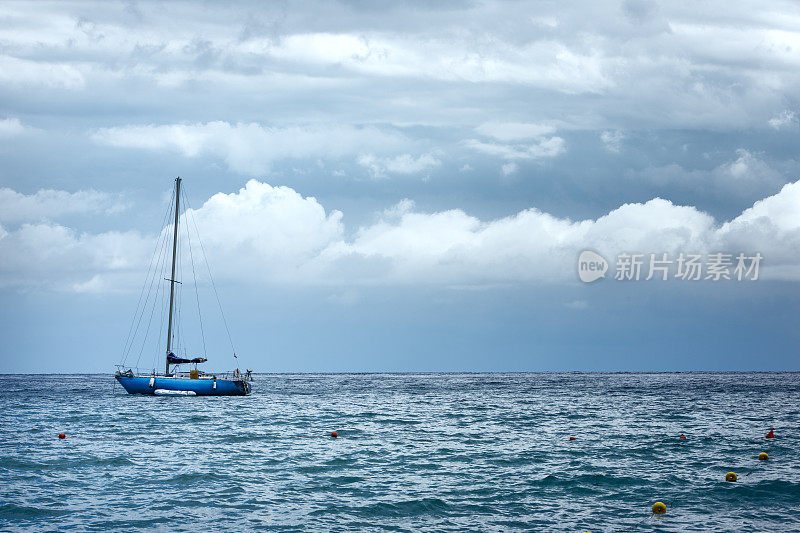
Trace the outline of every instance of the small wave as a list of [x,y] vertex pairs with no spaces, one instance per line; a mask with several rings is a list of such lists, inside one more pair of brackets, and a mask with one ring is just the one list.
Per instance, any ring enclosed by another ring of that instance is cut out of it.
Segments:
[[122,455],[100,458],[92,458],[84,461],[83,464],[87,466],[121,466],[136,465],[136,463],[126,456]]
[[28,519],[46,517],[55,517],[67,515],[71,512],[66,509],[58,509],[8,504],[2,504],[0,507],[0,517],[7,519]]
[[533,483],[542,486],[558,486],[567,488],[586,487],[605,487],[634,486],[647,484],[642,479],[628,476],[616,476],[597,474],[583,474],[572,476],[550,474]]
[[137,464],[128,457],[123,455],[119,455],[111,457],[98,457],[90,455],[74,459],[59,459],[37,462],[12,458],[7,458],[2,460],[2,468],[12,470],[35,471],[43,471],[57,469],[88,468],[98,466],[124,466]]
[[163,481],[166,483],[173,485],[180,485],[191,486],[196,483],[209,483],[219,481],[225,481],[230,482],[233,478],[230,476],[224,475],[214,472],[185,472],[176,475]]
[[338,485],[346,485],[356,483],[361,483],[365,481],[365,478],[358,476],[331,476],[327,479],[331,484]]
[[368,516],[397,516],[408,517],[432,514],[438,515],[447,513],[450,507],[446,502],[438,498],[423,498],[421,499],[411,500],[394,503],[378,503],[360,508],[361,514]]
[[230,434],[222,435],[218,438],[220,443],[238,443],[247,442],[258,441],[270,438],[275,438],[268,435],[260,434],[246,434],[248,433],[235,434]]
[[328,515],[332,513],[340,514],[352,514],[367,518],[384,517],[404,518],[431,515],[441,516],[450,512],[451,506],[446,502],[438,498],[423,498],[392,503],[382,502],[356,507],[331,506],[313,511],[310,515]]

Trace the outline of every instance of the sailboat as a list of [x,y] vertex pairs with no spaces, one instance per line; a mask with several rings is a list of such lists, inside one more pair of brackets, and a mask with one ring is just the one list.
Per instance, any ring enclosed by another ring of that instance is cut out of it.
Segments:
[[[205,372],[198,369],[197,365],[207,361],[207,357],[179,357],[174,352],[173,347],[176,312],[176,283],[181,284],[176,278],[176,264],[178,257],[178,231],[182,180],[179,176],[175,181],[174,225],[173,223],[171,277],[166,280],[170,284],[164,373],[141,373],[123,365],[117,365],[115,378],[129,394],[161,395],[168,396],[238,396],[251,394],[252,371],[240,372],[238,368],[230,372],[221,373]],[[195,365],[187,372],[179,370],[183,364]],[[233,357],[238,359],[234,351]]]

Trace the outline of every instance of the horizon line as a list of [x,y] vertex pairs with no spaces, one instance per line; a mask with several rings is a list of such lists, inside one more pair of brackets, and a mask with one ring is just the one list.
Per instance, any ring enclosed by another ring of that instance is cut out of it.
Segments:
[[[469,375],[492,374],[684,374],[688,373],[701,374],[781,374],[800,373],[800,370],[649,370],[532,370],[528,371],[298,371],[276,372],[253,372],[252,375],[272,375],[276,376],[283,375],[378,375],[382,374],[395,375],[425,375],[442,374]],[[103,372],[0,372],[0,376],[102,376],[107,375],[113,377],[115,373]]]

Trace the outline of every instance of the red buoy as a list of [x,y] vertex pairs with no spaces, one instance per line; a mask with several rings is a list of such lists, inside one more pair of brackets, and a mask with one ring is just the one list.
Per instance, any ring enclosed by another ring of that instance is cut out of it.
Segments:
[[66,437],[66,435],[64,433],[60,433],[58,436],[59,439],[65,439]]
[[766,438],[775,438],[774,431],[773,433],[774,428],[771,428],[769,432],[766,434]]
[[330,433],[330,437],[335,438],[339,437],[338,436],[338,433],[335,431],[334,431]]
[[684,440],[686,439],[686,436],[684,435],[680,435],[679,439]]
[[577,439],[574,437],[569,437],[569,441],[573,441]]

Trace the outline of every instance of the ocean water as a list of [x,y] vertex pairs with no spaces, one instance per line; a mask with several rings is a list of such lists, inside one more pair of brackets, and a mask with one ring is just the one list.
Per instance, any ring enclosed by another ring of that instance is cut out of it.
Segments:
[[[800,531],[800,373],[583,374],[412,374],[258,375],[250,397],[202,398],[128,396],[110,375],[0,375],[0,530],[91,530],[248,531],[252,530],[371,531]],[[655,501],[667,503],[668,513],[661,518],[650,515]],[[723,481],[728,470],[740,475],[736,483]],[[761,451],[771,455],[767,463],[756,460]],[[772,425],[777,439],[763,438]],[[322,436],[336,430],[339,438]]]

